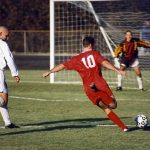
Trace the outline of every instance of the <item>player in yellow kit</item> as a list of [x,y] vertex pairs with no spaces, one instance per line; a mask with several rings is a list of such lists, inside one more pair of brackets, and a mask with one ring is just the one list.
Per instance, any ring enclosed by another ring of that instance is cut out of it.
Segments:
[[[136,48],[141,47],[148,48],[150,47],[150,43],[147,43],[137,38],[133,38],[132,35],[132,33],[129,29],[125,34],[125,38],[123,42],[116,48],[114,52],[116,62],[119,57],[120,61],[120,70],[124,70],[129,67],[133,68],[136,74],[137,78],[138,85],[140,90],[144,90],[143,86],[142,75],[139,63],[138,56],[138,49]],[[118,74],[118,85],[116,90],[119,91],[123,90],[122,89],[122,76]]]

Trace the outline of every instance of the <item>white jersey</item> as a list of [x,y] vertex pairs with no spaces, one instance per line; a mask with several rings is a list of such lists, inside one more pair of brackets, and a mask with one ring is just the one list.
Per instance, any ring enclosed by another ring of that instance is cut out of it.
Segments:
[[12,76],[18,76],[18,70],[14,61],[13,55],[12,54],[7,43],[4,41],[0,39],[0,70],[4,70],[4,69],[6,66],[7,64],[11,72]]

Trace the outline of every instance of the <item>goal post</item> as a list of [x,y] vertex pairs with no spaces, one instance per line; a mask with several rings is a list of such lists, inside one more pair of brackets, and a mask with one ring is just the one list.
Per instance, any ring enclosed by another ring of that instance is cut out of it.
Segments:
[[[72,2],[72,5],[77,5],[75,6],[80,8],[80,4],[79,6],[76,6],[80,3],[86,4],[80,9],[85,9],[85,12],[86,10],[89,14],[93,15],[92,17],[93,21],[95,18],[95,22],[106,42],[106,45],[107,43],[109,49],[112,56],[114,55],[113,53],[113,49],[109,41],[109,39],[106,34],[103,28],[100,24],[99,18],[98,17],[94,10],[94,9],[90,1],[88,0],[50,0],[50,69],[52,69],[55,65],[55,35],[55,17],[58,17],[56,16],[55,15],[55,3],[67,3],[67,2],[71,4]],[[58,82],[55,79],[55,75],[53,74],[51,74],[50,79],[50,83]],[[81,43],[82,43],[83,36],[87,34],[88,33],[84,33],[82,36]],[[100,0],[102,1],[104,0]],[[64,80],[63,82],[65,82]]]
[[90,1],[88,0],[87,1],[87,2],[91,12],[93,15],[99,27],[100,31],[102,34],[106,42],[106,44],[107,44],[109,49],[112,56],[114,57],[114,54],[113,49],[111,45],[109,39],[111,39],[107,37],[109,37],[108,34],[107,35],[104,29],[101,25],[100,21],[97,14],[96,13]]
[[[49,5],[50,11],[49,9],[50,15],[49,14],[50,18],[50,69],[54,68],[55,61],[54,56],[55,58],[54,54],[55,55],[54,53],[55,49],[55,25],[54,16],[55,18],[54,13],[54,0],[50,0],[49,4],[50,6]],[[50,74],[50,83],[54,83],[54,74]]]
[[[85,36],[90,35],[94,37],[96,41],[95,49],[100,51],[103,56],[111,62],[114,63],[114,50],[116,46],[124,39],[124,32],[129,29],[133,31],[135,37],[140,38],[142,34],[142,26],[145,18],[150,18],[149,12],[144,11],[149,9],[147,5],[143,3],[139,5],[137,3],[136,0],[130,1],[126,4],[125,1],[119,0],[49,0],[50,8],[50,67],[51,69],[56,65],[60,64],[79,53],[82,51],[82,41]],[[51,74],[50,79],[50,83],[79,83],[81,82],[80,78],[76,72],[63,70],[64,71],[59,72],[56,74]],[[141,49],[139,49],[140,55],[140,60],[143,70],[143,76],[145,81],[150,81],[148,74],[149,74],[149,64],[147,60],[150,53],[141,53]],[[105,78],[110,85],[116,86],[117,79],[117,75],[111,71],[103,68],[103,74]],[[136,82],[135,75],[133,71],[127,71],[128,76],[126,77],[124,85],[130,87],[136,87]],[[138,6],[134,9],[137,4]]]

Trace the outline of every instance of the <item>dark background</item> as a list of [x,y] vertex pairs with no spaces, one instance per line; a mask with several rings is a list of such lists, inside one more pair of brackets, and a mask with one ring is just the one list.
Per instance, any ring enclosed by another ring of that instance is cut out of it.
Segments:
[[[28,49],[30,49],[29,53],[33,52],[31,51],[33,47],[34,49],[34,53],[38,53],[41,52],[46,53],[48,54],[44,56],[36,55],[18,55],[17,52],[23,52],[23,33],[17,33],[12,32],[12,34],[10,38],[10,47],[13,52],[15,52],[14,55],[17,64],[20,70],[21,69],[47,69],[49,66],[49,0],[0,0],[0,25],[2,25],[7,26],[10,30],[15,31],[13,30],[22,31],[22,30],[29,31],[45,31],[48,33],[44,33],[41,37],[41,33],[34,33],[33,35],[26,33],[28,45]],[[93,3],[94,9],[95,9],[97,13],[104,13],[129,12],[136,12],[140,11],[145,13],[150,14],[150,1],[148,0],[124,0],[122,1],[101,2],[101,3],[102,4],[97,7],[97,3],[95,2]],[[149,59],[149,56],[143,56],[145,57],[140,57],[141,63],[144,67],[149,68],[150,64],[149,60],[145,66],[144,61]],[[141,18],[136,24],[138,23],[139,24],[138,28],[142,25],[143,21],[146,18]],[[111,15],[109,18],[109,22],[113,23],[114,19]],[[42,38],[42,46],[38,48],[39,42]],[[34,47],[33,46],[29,46],[33,44],[33,42],[35,42]],[[123,18],[123,16],[119,17]],[[123,25],[122,23],[121,26]],[[57,56],[56,59],[57,61]]]

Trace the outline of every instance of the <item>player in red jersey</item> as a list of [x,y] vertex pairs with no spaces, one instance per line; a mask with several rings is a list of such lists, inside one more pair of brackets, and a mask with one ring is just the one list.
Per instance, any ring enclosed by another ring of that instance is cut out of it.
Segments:
[[[117,59],[120,58],[120,66],[117,67],[120,67],[120,70],[124,70],[129,67],[133,68],[136,74],[137,78],[138,85],[140,90],[144,91],[142,77],[141,69],[140,69],[138,57],[138,49],[136,48],[141,47],[148,48],[150,47],[150,43],[145,42],[137,38],[133,38],[132,36],[132,32],[129,30],[125,32],[125,40],[115,49],[114,53],[115,57],[115,61],[117,62]],[[122,91],[122,76],[118,74],[118,85],[116,89],[118,91]]]
[[110,120],[111,120],[116,124],[124,131],[128,131],[127,127],[125,126],[119,118],[119,117],[111,110],[116,108],[117,107],[117,103],[113,94],[108,85],[104,79],[101,72],[101,66],[103,66],[118,73],[125,76],[125,72],[120,70],[115,67],[110,63],[97,51],[93,50],[94,44],[95,42],[93,37],[88,36],[83,39],[83,45],[84,49],[83,52],[78,55],[73,57],[69,60],[55,67],[49,71],[43,74],[43,78],[48,76],[52,73],[54,73],[64,69],[73,70],[77,71],[80,75],[82,79],[84,88],[86,94],[93,103],[94,104],[101,108],[107,115]]

